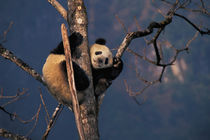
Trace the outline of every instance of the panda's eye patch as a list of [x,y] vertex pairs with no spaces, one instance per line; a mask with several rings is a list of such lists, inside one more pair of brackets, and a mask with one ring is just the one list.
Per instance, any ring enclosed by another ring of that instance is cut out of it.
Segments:
[[108,63],[108,58],[106,58],[105,61],[105,65],[109,64]]
[[95,55],[99,55],[102,54],[102,51],[97,51],[96,50]]

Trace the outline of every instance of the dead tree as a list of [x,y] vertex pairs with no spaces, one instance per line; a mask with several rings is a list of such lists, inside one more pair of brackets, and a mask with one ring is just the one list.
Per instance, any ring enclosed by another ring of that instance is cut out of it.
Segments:
[[[177,13],[178,9],[186,9],[191,2],[190,0],[181,1],[177,0],[173,3],[163,0],[161,0],[171,6],[169,10],[162,21],[154,21],[149,24],[147,28],[133,32],[128,32],[119,46],[116,55],[117,60],[121,58],[126,50],[131,53],[140,58],[158,67],[163,68],[158,79],[153,81],[148,81],[142,78],[140,79],[148,85],[138,93],[132,93],[127,84],[126,83],[127,90],[131,96],[135,96],[141,93],[148,87],[156,83],[161,82],[164,73],[166,68],[174,64],[180,52],[188,51],[189,47],[190,42],[200,33],[202,35],[210,35],[209,29],[204,30],[199,27],[192,22],[184,16]],[[64,46],[66,50],[65,53],[66,54],[68,77],[69,85],[72,87],[71,92],[73,99],[73,109],[79,134],[81,140],[99,140],[98,119],[98,113],[100,110],[100,105],[103,99],[104,92],[99,100],[96,100],[94,91],[93,82],[93,77],[92,73],[90,60],[89,56],[88,39],[88,34],[87,30],[88,22],[87,14],[85,6],[83,0],[68,0],[68,10],[66,10],[55,0],[47,0],[53,6],[54,6],[67,22],[69,26],[69,33],[77,32],[81,34],[83,38],[82,44],[78,46],[78,50],[82,55],[74,60],[86,73],[89,79],[90,83],[88,88],[84,91],[83,91],[87,98],[85,100],[83,104],[79,105],[77,100],[75,87],[72,78],[73,72],[71,64],[71,57],[69,54],[69,46],[68,37],[66,29],[63,24],[61,28],[63,37]],[[179,49],[173,48],[175,54],[170,62],[164,64],[163,60],[162,49],[158,45],[157,41],[164,30],[168,25],[172,23],[174,17],[178,17],[185,21],[189,24],[197,31],[198,31],[192,39],[188,41],[189,44],[184,47],[185,48]],[[137,38],[140,38],[151,35],[154,31],[155,34],[152,39],[147,42],[148,44],[152,44],[156,57],[154,61],[150,59],[145,55],[141,55],[130,49],[129,46],[132,41]],[[0,54],[5,58],[10,60],[16,64],[31,75],[37,80],[45,85],[41,75],[36,72],[36,71],[26,64],[20,59],[15,56],[10,51],[6,49],[0,43]],[[202,0],[200,2],[202,6],[200,12],[204,13],[209,15],[208,11],[205,9],[205,5]],[[42,139],[46,139],[52,125],[49,125],[47,130]],[[107,85],[109,79],[105,79],[104,86],[106,89],[111,85]],[[52,121],[53,124],[53,118]]]

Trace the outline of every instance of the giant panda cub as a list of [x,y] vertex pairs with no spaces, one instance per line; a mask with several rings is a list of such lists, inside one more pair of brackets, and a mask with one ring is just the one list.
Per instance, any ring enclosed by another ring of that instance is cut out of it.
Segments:
[[95,44],[92,45],[90,49],[90,54],[92,67],[93,83],[96,97],[105,92],[107,88],[111,85],[112,80],[114,80],[121,72],[123,67],[123,63],[121,59],[113,57],[112,53],[108,47],[106,45],[106,40],[102,38],[100,38],[95,41]]
[[[107,46],[105,46],[106,41],[103,39],[97,39],[95,43],[91,46],[90,50],[91,64],[92,66],[93,84],[96,96],[98,96],[104,92],[115,78],[119,75],[122,69],[123,64],[121,60],[117,60],[117,59],[113,57],[111,52]],[[53,96],[61,103],[68,106],[72,106],[72,100],[71,95],[69,92],[69,87],[67,75],[66,64],[64,50],[62,41],[55,49],[51,51],[47,58],[42,70],[43,74],[44,81],[46,82],[48,89]],[[80,104],[84,101],[85,97],[82,91],[89,87],[89,80],[84,70],[77,65],[74,61],[72,61],[74,72],[75,83],[78,96],[78,100]],[[81,35],[78,33],[73,33],[69,38],[71,48],[72,58],[78,57],[79,54],[76,48],[78,46],[82,43],[83,40]]]
[[[49,91],[59,102],[65,105],[70,106],[72,105],[72,100],[69,88],[69,84],[68,82],[66,64],[64,51],[63,42],[59,42],[61,43],[54,49],[50,52],[42,69],[43,77]],[[74,72],[75,85],[77,90],[77,95],[79,103],[81,104],[85,97],[80,91],[85,90],[89,85],[89,80],[84,71],[73,61],[72,61]],[[69,38],[71,48],[72,58],[73,59],[79,55],[77,51],[76,52],[76,47],[80,45],[82,42],[82,36],[78,33],[73,33]]]

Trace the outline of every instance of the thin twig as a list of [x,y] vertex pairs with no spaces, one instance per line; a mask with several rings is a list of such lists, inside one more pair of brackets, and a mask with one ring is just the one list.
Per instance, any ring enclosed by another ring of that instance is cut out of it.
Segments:
[[[191,41],[195,40],[198,35],[199,32],[197,31],[194,35],[186,44],[183,48],[179,49],[176,48],[171,45],[168,47],[171,47],[175,52],[175,53],[170,62],[161,64],[159,65],[155,64],[155,62],[148,59],[144,56],[144,57],[135,52],[128,48],[127,51],[140,58],[141,59],[145,60],[150,63],[160,67],[162,67],[162,68],[161,72],[159,76],[156,80],[150,81],[147,80],[140,75],[137,69],[137,63],[135,63],[136,65],[136,74],[138,79],[142,81],[142,82],[146,84],[142,89],[136,92],[132,91],[130,87],[128,85],[126,81],[124,81],[125,87],[126,87],[126,91],[128,92],[130,96],[135,96],[140,95],[147,89],[151,86],[160,82],[162,82],[163,75],[167,67],[173,65],[177,59],[177,58],[179,54],[180,53],[184,51],[188,51],[189,49],[189,45],[193,42]],[[136,99],[135,102],[137,101]]]
[[[17,95],[12,98],[10,98],[11,100],[0,106],[4,107],[10,104],[15,102],[21,98],[26,92],[26,90],[21,91],[23,92],[18,91]],[[5,96],[6,97],[13,97],[11,96]],[[4,95],[3,97],[4,99]]]
[[43,97],[42,92],[40,87],[40,97],[45,110],[45,111],[47,115],[47,123],[49,121],[50,117],[45,103]]
[[126,27],[125,26],[125,25],[121,20],[118,15],[115,15],[115,16],[117,20],[121,25],[125,33],[128,33],[128,31]]
[[140,58],[141,59],[146,61],[152,64],[156,65],[156,62],[152,60],[147,57],[146,56],[146,55],[143,56],[137,53],[131,49],[129,48],[127,48],[127,52],[128,52]]
[[12,96],[3,96],[3,89],[2,87],[1,92],[0,99],[13,99],[23,95],[27,92],[26,91],[24,88],[22,92],[21,92],[18,90],[17,94]]
[[210,30],[208,29],[205,31],[199,29],[199,27],[198,27],[188,19],[184,16],[176,13],[174,13],[174,15],[179,17],[183,19],[196,29],[198,31],[199,31],[201,35],[210,35]]
[[13,120],[17,119],[19,121],[24,124],[26,124],[33,121],[37,116],[40,111],[40,107],[38,110],[36,114],[29,120],[24,120],[19,117],[16,113],[12,113],[5,109],[5,107],[0,106],[0,110],[1,110],[10,116],[10,119]]
[[33,126],[26,136],[29,136],[33,131],[37,125],[38,119],[39,119],[39,115],[41,108],[41,102],[40,104],[36,114],[34,118],[35,118],[35,121]]
[[[6,38],[8,33],[12,27],[12,26],[14,23],[15,22],[11,21],[7,29],[3,32],[2,43],[6,42],[8,40]],[[1,36],[0,39],[1,41]]]
[[135,96],[132,96],[132,98],[136,103],[136,104],[140,106],[144,104],[146,101],[146,97],[144,97],[143,102],[140,103]]
[[136,96],[142,94],[145,90],[151,86],[150,84],[147,85],[140,90],[136,92],[133,92],[129,86],[128,85],[125,79],[124,81],[124,85],[125,83],[126,90],[130,97],[131,96]]
[[[204,0],[200,0],[201,2],[201,9],[199,5],[198,8],[199,9],[193,9],[189,8],[182,4],[180,4],[178,8],[181,9],[183,9],[193,13],[200,13],[205,14],[209,16],[210,14],[206,8],[205,9],[205,5],[203,1]],[[171,6],[172,4],[173,6],[173,3],[165,0],[160,0],[165,3],[166,3],[166,4]]]
[[135,15],[134,20],[135,22],[138,30],[140,31],[141,30],[141,26],[140,26],[136,17]]

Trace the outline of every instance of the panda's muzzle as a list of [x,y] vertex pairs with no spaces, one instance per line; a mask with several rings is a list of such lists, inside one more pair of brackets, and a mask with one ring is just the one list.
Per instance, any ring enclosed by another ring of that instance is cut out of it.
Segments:
[[99,58],[98,61],[99,64],[103,64],[103,60]]

